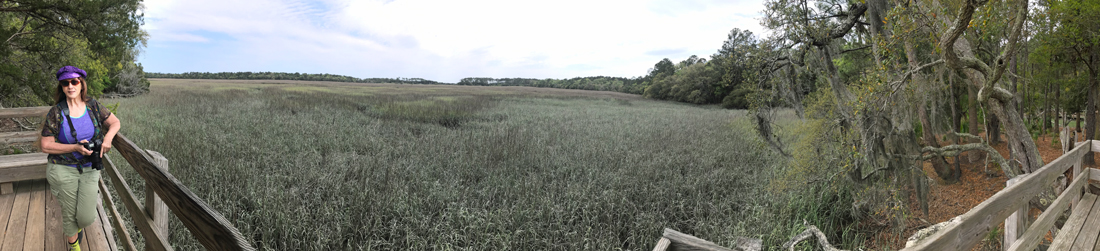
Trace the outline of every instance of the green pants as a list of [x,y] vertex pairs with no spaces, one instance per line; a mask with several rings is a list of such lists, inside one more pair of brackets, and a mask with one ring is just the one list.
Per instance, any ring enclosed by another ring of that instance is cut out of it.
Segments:
[[58,200],[62,210],[62,220],[63,232],[66,237],[75,235],[79,230],[92,224],[96,219],[97,213],[96,208],[99,198],[99,187],[100,171],[85,167],[82,175],[75,167],[55,164],[47,164],[47,180],[50,186],[50,191]]

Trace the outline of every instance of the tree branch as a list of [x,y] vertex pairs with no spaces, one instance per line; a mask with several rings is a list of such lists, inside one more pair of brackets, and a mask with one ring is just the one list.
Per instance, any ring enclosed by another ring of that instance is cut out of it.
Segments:
[[823,250],[830,251],[846,251],[837,248],[830,244],[825,234],[820,231],[816,226],[810,225],[804,221],[804,225],[808,228],[806,230],[792,238],[792,239],[784,243],[780,248],[786,250],[795,251],[794,246],[800,242],[807,239],[811,237],[816,237],[819,244]]
[[840,38],[847,34],[855,24],[859,21],[858,19],[866,12],[867,8],[866,4],[851,4],[847,18],[841,25],[832,29],[823,37],[814,38],[811,36],[810,44],[819,47],[829,45],[833,39]]

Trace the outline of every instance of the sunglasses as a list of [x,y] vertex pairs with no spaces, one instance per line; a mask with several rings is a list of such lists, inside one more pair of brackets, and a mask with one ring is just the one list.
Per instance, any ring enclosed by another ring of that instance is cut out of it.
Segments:
[[73,85],[73,86],[78,85],[81,83],[80,81],[75,79],[70,79],[72,80],[65,80],[59,81],[59,85],[62,87]]

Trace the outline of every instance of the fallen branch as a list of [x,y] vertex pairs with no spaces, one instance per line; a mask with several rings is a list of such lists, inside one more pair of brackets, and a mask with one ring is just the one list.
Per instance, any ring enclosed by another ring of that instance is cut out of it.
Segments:
[[838,249],[831,245],[824,234],[815,226],[804,223],[807,227],[807,229],[798,235],[797,235],[790,240],[784,243],[781,248],[782,249],[793,251],[796,244],[811,237],[817,237],[818,243],[824,251],[846,251],[844,250]]

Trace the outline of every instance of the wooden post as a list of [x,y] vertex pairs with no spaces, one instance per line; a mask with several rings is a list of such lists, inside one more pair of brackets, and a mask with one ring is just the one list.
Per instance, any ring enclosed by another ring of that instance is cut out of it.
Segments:
[[[145,185],[145,209],[149,218],[152,219],[152,225],[154,226],[154,230],[167,238],[169,236],[168,219],[169,211],[166,204],[162,200],[149,185]],[[157,165],[164,168],[167,172],[168,166],[167,159],[158,152],[150,150],[147,151]]]
[[13,193],[14,189],[13,188],[13,183],[9,182],[4,182],[6,183],[0,183],[0,195],[4,195],[8,194]]
[[[1004,226],[1005,226],[1004,233],[1004,242],[1003,247],[1009,247],[1027,230],[1028,222],[1028,214],[1029,204],[1025,203],[1009,216],[1009,217],[1005,219]],[[1028,175],[1025,174],[1009,180],[1006,183],[1006,188],[1014,185]]]

